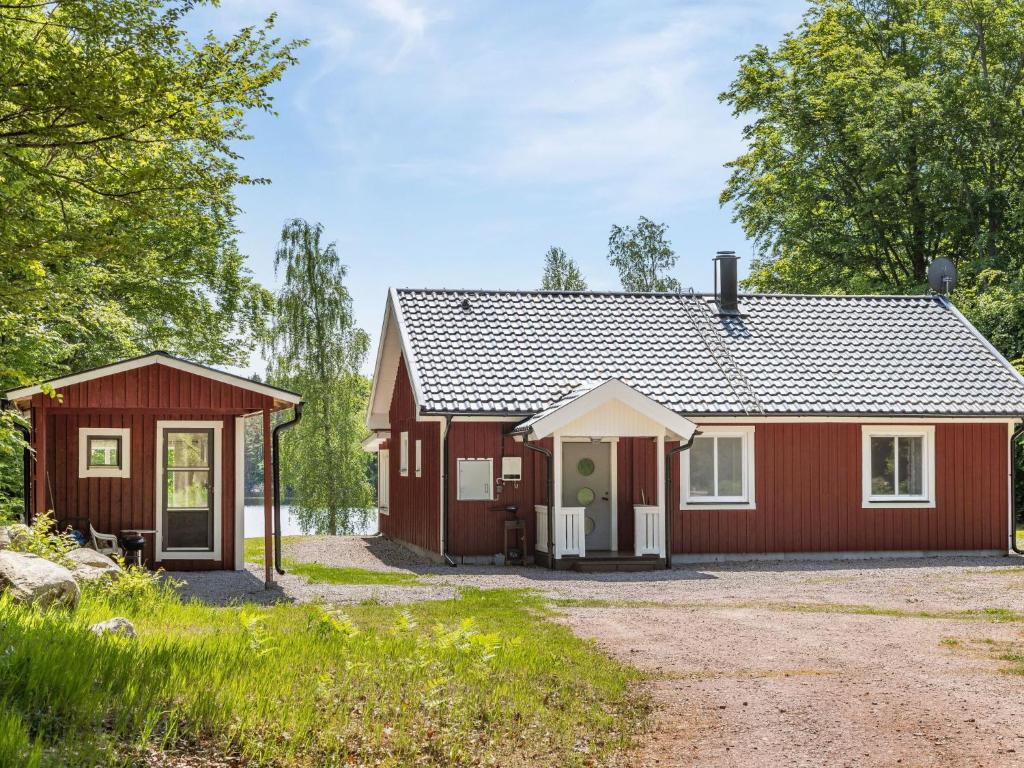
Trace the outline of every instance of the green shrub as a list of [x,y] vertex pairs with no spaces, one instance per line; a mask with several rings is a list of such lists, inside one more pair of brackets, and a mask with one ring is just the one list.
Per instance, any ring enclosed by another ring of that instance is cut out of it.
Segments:
[[37,516],[30,527],[13,538],[10,545],[11,550],[34,554],[49,560],[63,564],[67,563],[66,554],[80,546],[74,537],[67,533],[59,531],[51,512],[43,513]]

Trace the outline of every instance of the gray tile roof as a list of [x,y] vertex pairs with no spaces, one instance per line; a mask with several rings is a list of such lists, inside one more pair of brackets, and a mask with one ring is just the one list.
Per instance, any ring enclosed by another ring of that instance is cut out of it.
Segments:
[[741,295],[741,317],[721,317],[712,298],[699,295],[418,290],[404,289],[396,293],[426,412],[534,414],[591,382],[616,377],[682,415],[787,414],[1014,415],[1024,414],[1024,382],[944,299],[929,296],[865,297],[769,295]]

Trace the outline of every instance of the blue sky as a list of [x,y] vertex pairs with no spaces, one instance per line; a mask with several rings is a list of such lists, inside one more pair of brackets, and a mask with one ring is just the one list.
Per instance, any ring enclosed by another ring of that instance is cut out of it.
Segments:
[[273,254],[283,220],[296,216],[322,222],[348,265],[358,322],[377,339],[388,286],[527,289],[539,286],[544,252],[557,244],[578,261],[592,289],[617,289],[617,275],[606,262],[608,230],[612,224],[633,224],[641,214],[666,223],[679,261],[675,273],[685,287],[711,288],[713,251],[730,247],[749,262],[750,245],[717,200],[728,172],[722,165],[742,152],[741,126],[716,99],[735,74],[735,57],[760,42],[772,45],[797,24],[806,3],[793,0],[728,0],[724,2],[421,2],[417,0],[224,0],[219,9],[204,9],[191,18],[190,28],[225,33],[277,11],[280,36],[310,38],[297,66],[274,88],[278,117],[252,114],[249,127],[255,139],[242,146],[244,172],[272,178],[271,186],[240,189],[240,243],[258,280],[274,287]]

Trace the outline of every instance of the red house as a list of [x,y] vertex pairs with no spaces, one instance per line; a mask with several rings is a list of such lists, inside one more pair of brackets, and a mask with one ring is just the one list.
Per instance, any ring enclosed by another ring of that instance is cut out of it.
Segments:
[[793,555],[971,552],[1006,553],[1011,546],[1011,448],[1014,430],[1024,414],[1024,379],[944,296],[737,295],[735,255],[725,252],[716,257],[719,279],[716,294],[392,290],[388,297],[369,406],[367,449],[378,451],[380,527],[384,534],[450,563],[490,559],[525,526],[526,555],[550,567],[660,567],[669,561]]
[[[7,400],[30,418],[33,461],[28,461],[26,508],[28,518],[52,509],[57,520],[86,521],[101,533],[118,535],[127,530],[146,530],[144,560],[174,570],[243,568],[244,474],[243,433],[245,416],[263,416],[265,477],[272,477],[270,414],[293,406],[301,413],[300,395],[158,352],[6,393]],[[270,531],[271,486],[265,482],[266,529]],[[270,582],[272,556],[268,541],[266,579]]]

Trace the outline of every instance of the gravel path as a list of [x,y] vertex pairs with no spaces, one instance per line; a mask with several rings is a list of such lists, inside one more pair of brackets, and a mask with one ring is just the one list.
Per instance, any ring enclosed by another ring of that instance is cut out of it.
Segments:
[[[285,557],[330,565],[416,573],[418,586],[315,586],[294,575],[281,576],[274,590],[264,591],[259,567],[239,573],[174,574],[187,581],[185,593],[218,603],[320,600],[347,603],[371,599],[389,603],[451,598],[462,588],[530,588],[567,601],[560,616],[579,635],[593,639],[609,653],[653,673],[644,685],[658,705],[654,731],[641,737],[639,751],[627,759],[630,766],[697,766],[704,768],[803,766],[957,768],[1024,765],[1024,694],[1017,678],[1004,675],[998,656],[1010,647],[1024,648],[1023,623],[948,616],[952,612],[1004,608],[1024,613],[1024,559],[1003,557],[849,561],[774,562],[688,566],[658,572],[590,574],[515,567],[442,567],[429,562],[380,537],[314,537],[286,543]],[[864,614],[867,609],[885,609],[896,616]],[[939,612],[944,618],[914,617],[918,612]]]
[[432,563],[381,537],[322,537],[302,537],[285,543],[284,557],[338,567],[357,567],[369,570],[408,572],[418,575],[420,586],[369,586],[311,584],[291,574],[278,578],[275,590],[264,591],[262,568],[254,565],[242,572],[177,573],[173,576],[186,582],[184,594],[220,604],[235,601],[271,602],[283,600],[306,602],[315,600],[349,603],[370,599],[391,603],[451,598],[460,587],[537,589],[553,597],[566,599],[744,606],[800,602],[825,603],[919,610],[974,610],[994,607],[1024,611],[1024,560],[1016,557],[985,557],[729,563],[680,566],[670,571],[583,574],[529,567],[462,566],[451,568]]

